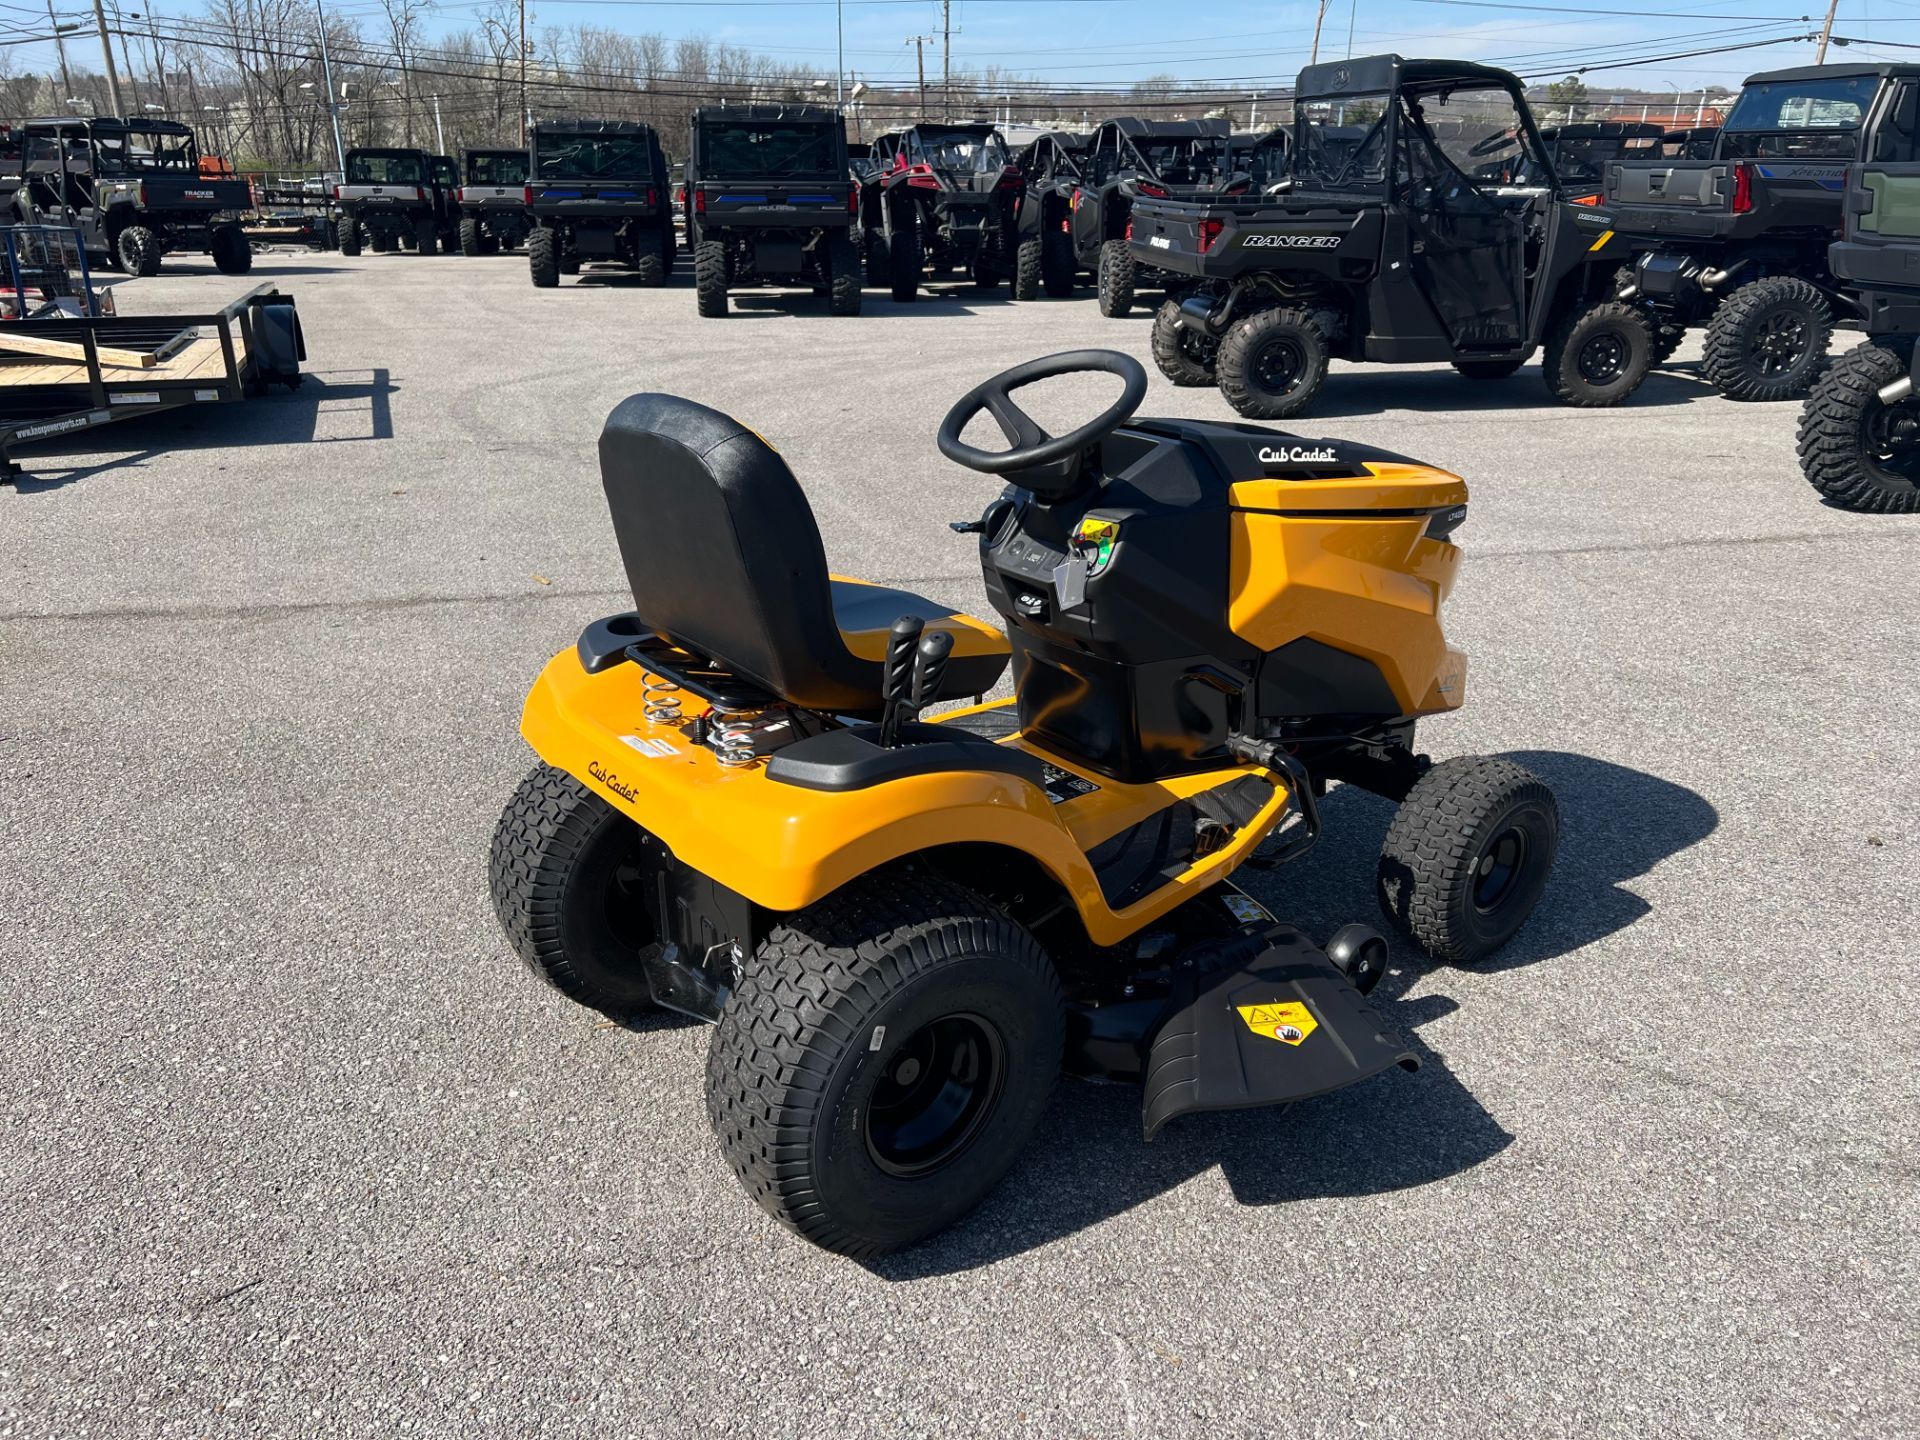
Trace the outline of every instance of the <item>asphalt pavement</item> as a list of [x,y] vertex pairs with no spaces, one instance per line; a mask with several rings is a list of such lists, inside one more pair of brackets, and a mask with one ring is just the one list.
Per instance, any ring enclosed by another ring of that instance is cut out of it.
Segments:
[[[697,320],[687,275],[662,292],[606,280],[533,291],[522,258],[272,256],[256,269],[298,297],[312,377],[296,394],[133,422],[31,453],[31,476],[0,494],[0,1437],[453,1436],[1893,1436],[1920,1433],[1920,987],[1915,984],[1919,521],[1825,509],[1792,461],[1796,404],[1733,405],[1699,379],[1697,338],[1621,409],[1559,409],[1531,365],[1506,382],[1467,381],[1443,367],[1336,367],[1315,413],[1290,429],[1392,448],[1465,475],[1473,496],[1448,632],[1473,658],[1465,709],[1422,731],[1432,754],[1512,753],[1553,783],[1564,813],[1563,856],[1541,910],[1508,951],[1476,971],[1433,966],[1400,944],[1380,1005],[1427,1062],[1292,1110],[1189,1117],[1143,1145],[1134,1092],[1064,1081],[1033,1148],[977,1214],[919,1249],[865,1267],[810,1249],[752,1206],[717,1154],[700,1094],[707,1031],[689,1023],[624,1030],[540,987],[508,953],[485,895],[485,848],[499,808],[533,757],[515,731],[520,700],[545,657],[626,601],[593,456],[605,414],[625,394],[659,388],[729,410],[781,448],[809,492],[834,568],[983,606],[973,547],[944,523],[978,513],[993,484],[940,458],[932,437],[948,403],[996,370],[1053,350],[1104,345],[1147,358],[1148,315],[1105,321],[1089,297],[1024,304],[963,288],[837,320],[813,297],[747,296],[725,321]],[[1337,789],[1318,850],[1250,888],[1312,934],[1375,916],[1370,882],[1388,805]],[[242,288],[196,258],[118,291],[127,313],[214,309]],[[1144,412],[1231,420],[1221,398],[1155,378]],[[1051,402],[1056,421],[1105,394],[1089,382]]]

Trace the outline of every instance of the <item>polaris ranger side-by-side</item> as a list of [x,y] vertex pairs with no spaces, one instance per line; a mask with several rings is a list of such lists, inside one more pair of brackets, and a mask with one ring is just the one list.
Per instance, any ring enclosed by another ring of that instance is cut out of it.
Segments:
[[1043,133],[1020,150],[1014,162],[1023,182],[1015,216],[1016,254],[1013,293],[1015,300],[1036,300],[1043,289],[1049,297],[1071,296],[1080,272],[1071,232],[1071,194],[1082,182],[1087,136],[1062,130]]
[[104,255],[131,275],[154,276],[164,255],[184,250],[208,252],[221,273],[240,274],[252,269],[252,250],[238,219],[252,204],[245,181],[203,177],[193,130],[177,121],[59,117],[28,120],[14,129],[20,148],[20,177],[11,197],[11,219],[23,225],[61,225],[77,229],[88,252]]
[[531,227],[527,202],[528,157],[525,149],[483,148],[464,151],[462,183],[454,196],[459,210],[458,236],[460,252],[467,256],[490,255],[522,245]]
[[1870,146],[1875,158],[1848,167],[1842,237],[1830,247],[1829,265],[1836,282],[1846,287],[1868,339],[1837,358],[1815,384],[1805,403],[1798,431],[1798,455],[1805,476],[1830,504],[1851,510],[1884,513],[1920,513],[1920,388],[1916,388],[1916,338],[1920,336],[1920,147],[1914,122],[1915,100],[1902,95],[1884,112]]
[[333,191],[340,210],[338,230],[340,252],[349,257],[359,255],[363,244],[380,254],[408,248],[430,256],[453,237],[450,206],[457,179],[450,160],[418,149],[371,147],[347,151],[344,181]]
[[851,237],[860,195],[851,177],[842,118],[837,111],[810,105],[755,105],[700,108],[692,114],[681,198],[687,243],[694,258],[698,313],[711,318],[726,315],[729,290],[737,286],[801,286],[828,293],[833,315],[859,314],[862,284],[860,255]]
[[[1132,244],[1136,258],[1188,279],[1195,293],[1162,306],[1152,335],[1155,360],[1175,384],[1215,384],[1240,414],[1266,419],[1300,414],[1323,383],[1329,358],[1390,363],[1450,362],[1466,378],[1491,380],[1510,376],[1543,344],[1545,381],[1563,403],[1598,407],[1623,401],[1646,377],[1653,335],[1645,315],[1611,296],[1611,240],[1593,238],[1569,222],[1586,210],[1565,202],[1515,75],[1475,63],[1384,55],[1310,67],[1299,73],[1290,183],[1280,195],[1181,202],[1143,197],[1134,202]],[[1474,172],[1516,144],[1535,183],[1513,184]],[[1371,118],[1360,144],[1322,145],[1322,129],[1344,130],[1355,113]]]
[[[1096,273],[1099,310],[1108,317],[1129,315],[1138,288],[1185,291],[1188,279],[1129,249],[1126,236],[1136,201],[1195,198],[1222,192],[1234,183],[1230,124],[1225,120],[1168,120],[1121,117],[1103,121],[1092,135],[1083,167],[1084,178],[1071,195],[1071,232],[1078,266]],[[1242,174],[1235,193],[1251,193],[1251,181]]]
[[1703,373],[1722,392],[1737,399],[1782,399],[1804,394],[1822,368],[1835,320],[1851,319],[1854,311],[1828,267],[1828,250],[1841,228],[1844,175],[1849,161],[1877,159],[1866,141],[1874,134],[1893,144],[1899,128],[1889,118],[1920,80],[1920,65],[1851,64],[1795,68],[1750,76],[1717,135],[1710,159],[1610,164],[1606,195],[1590,226],[1612,230],[1639,253],[1630,272],[1620,275],[1620,292],[1668,327],[1706,326]]
[[671,273],[676,251],[667,166],[656,132],[644,123],[604,120],[558,120],[536,124],[530,132],[528,196],[534,227],[526,240],[532,284],[540,289],[558,286],[560,274],[578,274],[583,261],[609,262],[632,268],[643,285],[663,285]]
[[868,243],[869,283],[888,285],[895,301],[912,301],[925,279],[964,277],[985,290],[1013,272],[1015,215],[1022,183],[997,128],[987,123],[925,122],[874,141],[875,174],[862,185],[861,224]]

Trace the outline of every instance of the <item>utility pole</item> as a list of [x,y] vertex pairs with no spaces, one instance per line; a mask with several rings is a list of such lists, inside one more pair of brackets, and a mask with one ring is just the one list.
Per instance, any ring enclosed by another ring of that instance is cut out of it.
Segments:
[[50,25],[58,54],[63,88],[61,101],[64,105],[64,97],[74,93],[63,42],[61,25],[55,20],[52,0],[48,0],[48,9]]
[[117,72],[114,61],[102,0],[93,0],[93,6],[99,38],[102,46],[104,63],[111,107],[116,117],[124,116]]
[[917,35],[909,38],[909,43],[915,44],[918,76],[920,120],[927,118],[926,95],[926,81],[924,59],[924,45],[931,42],[935,37]]
[[127,35],[124,25],[124,19],[116,2],[114,8],[115,27],[121,39],[122,61],[127,73],[127,77],[133,110],[137,112],[141,110],[142,106],[135,68],[132,64]]
[[161,105],[166,112],[172,114],[172,109],[166,79],[164,52],[162,51],[152,12],[148,10],[149,32],[152,45]]
[[526,11],[525,0],[519,0],[519,107],[521,123],[521,146],[527,145],[528,112],[526,87],[527,83],[526,66],[527,53],[526,34]]
[[344,180],[345,170],[343,141],[339,117],[339,95],[335,87],[330,64],[330,54],[324,13],[319,0],[315,0],[323,71],[323,82],[326,88],[327,104],[336,153],[336,162]]
[[1317,64],[1317,58],[1322,26],[1327,7],[1328,0],[1319,0],[1309,65]]
[[1357,10],[1357,0],[1351,0],[1349,15],[1349,27],[1346,50],[1346,58],[1351,59],[1353,54],[1354,28]]
[[1816,64],[1823,64],[1829,43],[1839,0],[1831,0],[1818,41],[1816,56]]
[[[836,18],[836,64],[835,87],[836,110],[843,106],[843,82],[845,74],[843,39],[843,7],[842,0],[835,0]],[[51,0],[49,0],[49,12],[51,17]]]
[[442,155],[447,154],[440,104],[440,97],[437,93],[431,96],[433,106],[436,130],[437,152]]
[[951,119],[952,103],[951,74],[951,43],[950,0],[942,0],[942,48],[943,66],[942,73],[943,119]]

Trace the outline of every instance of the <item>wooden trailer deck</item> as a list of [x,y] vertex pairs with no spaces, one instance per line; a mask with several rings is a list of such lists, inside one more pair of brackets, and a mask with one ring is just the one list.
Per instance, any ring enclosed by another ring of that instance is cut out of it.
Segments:
[[[98,349],[123,348],[147,355],[146,365],[118,363],[104,353],[101,364],[103,380],[161,382],[199,381],[209,383],[226,379],[227,359],[220,335],[189,326],[191,333],[173,349],[161,354],[161,346],[178,339],[182,332],[153,333],[151,349],[142,350],[141,340],[123,333],[113,335],[111,348],[102,343]],[[0,328],[0,387],[87,386],[91,379],[84,355],[64,361],[37,354],[18,352],[11,348],[7,328]],[[234,364],[244,370],[247,358],[245,335],[233,334]],[[54,343],[79,347],[79,342],[61,340],[55,331]],[[39,339],[39,335],[18,339]]]

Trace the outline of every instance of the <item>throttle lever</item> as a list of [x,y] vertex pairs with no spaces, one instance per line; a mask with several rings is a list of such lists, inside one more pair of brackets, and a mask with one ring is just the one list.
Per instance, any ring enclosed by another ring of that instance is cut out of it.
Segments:
[[937,630],[921,636],[916,650],[910,711],[913,718],[938,698],[947,663],[954,644],[952,632]]
[[880,740],[884,747],[890,748],[897,744],[899,728],[910,705],[918,646],[924,627],[924,618],[914,615],[904,615],[896,619],[890,630],[883,672],[883,714]]

